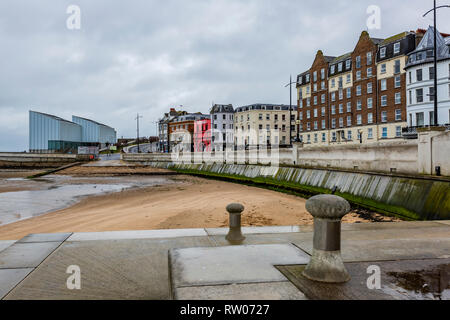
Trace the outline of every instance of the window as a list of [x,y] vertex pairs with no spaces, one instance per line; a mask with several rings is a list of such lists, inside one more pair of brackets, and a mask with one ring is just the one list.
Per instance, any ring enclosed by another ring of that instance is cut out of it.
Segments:
[[322,133],[322,142],[326,142],[326,134],[324,133]]
[[339,126],[341,129],[344,125],[344,121],[342,117],[340,118],[339,119]]
[[362,57],[358,56],[356,58],[356,68],[361,68],[361,58]]
[[339,100],[342,100],[343,98],[343,91],[341,88],[339,91]]
[[356,80],[361,80],[361,71],[357,71],[356,74]]
[[381,81],[381,91],[383,91],[387,90],[387,81],[388,80],[384,79],[382,80]]
[[335,79],[332,79],[331,82],[331,87],[334,88],[335,86]]
[[350,83],[351,81],[351,74],[347,74],[346,79],[346,83]]
[[351,112],[352,111],[351,108],[351,102],[347,102],[347,112]]
[[359,114],[357,116],[357,125],[361,125],[362,123],[362,116],[363,115]]
[[373,139],[373,128],[368,128],[368,139]]
[[357,109],[358,111],[362,109],[362,104],[361,100],[357,100]]
[[368,109],[372,109],[373,107],[373,98],[368,98],[367,101],[367,107]]
[[334,91],[331,95],[331,100],[334,101],[336,100],[336,95]]
[[322,107],[321,110],[321,116],[325,116],[325,107]]
[[306,77],[306,82],[309,82],[310,80],[310,74],[307,74]]
[[381,121],[383,122],[387,122],[387,111],[382,111],[381,114]]
[[322,94],[321,97],[321,102],[322,104],[325,103],[325,94]]
[[343,88],[343,81],[342,77],[339,77],[338,84],[338,85],[340,89]]
[[380,73],[382,74],[386,73],[386,64],[381,64],[381,68]]
[[386,47],[384,47],[380,49],[380,58],[382,59],[386,57]]
[[401,94],[402,93],[399,92],[395,93],[395,104],[401,104]]
[[261,123],[259,126],[259,130],[262,130],[263,129],[263,125]]
[[314,83],[313,88],[314,92],[317,92],[317,83]]
[[429,101],[434,101],[435,98],[434,87],[429,87]]
[[372,63],[372,52],[368,52],[367,55],[367,65],[371,65]]
[[367,77],[371,77],[372,75],[372,68],[370,67],[371,68],[367,68]]
[[412,73],[411,70],[408,74],[409,78],[409,82],[411,85],[412,81]]
[[382,138],[386,139],[388,136],[388,134],[387,127],[383,127],[382,130]]
[[396,109],[395,112],[395,120],[397,121],[401,121],[401,109]]
[[322,129],[323,129],[327,128],[325,126],[325,123],[326,125],[325,120],[323,120],[321,121]]
[[384,95],[382,96],[381,97],[381,106],[383,107],[387,106],[387,97],[388,96]]
[[394,54],[396,54],[400,53],[400,42],[398,42],[394,44]]
[[332,132],[332,141],[336,141],[336,132]]
[[346,69],[349,70],[351,66],[351,60],[349,59],[350,60],[346,60]]
[[323,67],[321,70],[321,79],[324,80],[325,78],[325,70]]
[[336,110],[335,105],[332,105],[331,108],[331,114],[334,114],[332,115],[336,114]]
[[418,113],[416,113],[416,126],[423,126],[424,124],[424,113],[422,112]]
[[321,89],[324,90],[325,88],[325,81],[322,81],[321,84]]
[[347,99],[351,98],[351,88],[347,88],[346,91],[346,95]]
[[422,103],[423,101],[423,89],[416,89],[416,99],[417,103]]
[[307,110],[306,116],[307,114],[307,119],[310,119],[311,116],[310,111],[311,110]]
[[423,79],[422,69],[418,69],[417,71],[416,69],[416,81],[422,81]]
[[429,70],[429,80],[433,80],[435,75],[434,68],[435,67],[430,67]]
[[314,101],[314,105],[317,105],[318,101],[317,96],[314,96],[313,101]]
[[401,126],[396,126],[396,137],[401,137],[402,135],[402,130]]
[[370,83],[367,83],[367,93],[370,94],[372,93],[372,82],[368,82]]
[[356,95],[359,96],[362,94],[361,91],[361,85],[358,85],[356,88]]
[[318,141],[318,135],[316,132],[314,135],[314,142],[317,143]]
[[400,66],[401,68],[400,60],[396,60],[394,66],[394,74],[399,74],[400,72]]
[[341,115],[344,111],[343,104],[339,104],[339,112]]
[[352,140],[352,131],[350,130],[348,130],[347,135],[347,140]]
[[347,116],[347,126],[349,126],[349,128],[352,124],[351,116]]
[[332,128],[335,128],[336,126],[336,119],[332,119]]
[[263,120],[263,115],[261,114],[259,114],[259,120]]
[[316,117],[317,119],[318,114],[318,110],[316,109],[314,109],[314,117]]
[[332,65],[331,68],[330,73],[333,74],[335,73],[335,65]]
[[317,80],[317,71],[314,71],[313,76],[313,82],[316,82]]
[[266,120],[270,120],[270,114],[266,114]]
[[310,98],[307,98],[307,107],[310,107],[311,103]]
[[342,62],[338,64],[338,72],[341,72],[343,67],[343,63]]
[[396,76],[395,79],[395,88],[400,88],[401,86],[401,78],[400,76]]
[[306,94],[310,94],[310,87],[308,87],[310,86],[306,87]]
[[368,113],[367,116],[368,116],[367,121],[368,124],[372,124],[373,122],[373,115],[372,113]]
[[414,103],[412,101],[412,91],[410,90],[408,91],[409,97],[409,104],[410,104]]

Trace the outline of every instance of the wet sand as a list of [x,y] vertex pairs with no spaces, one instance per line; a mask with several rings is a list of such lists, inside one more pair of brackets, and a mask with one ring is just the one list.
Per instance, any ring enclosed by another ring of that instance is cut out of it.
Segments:
[[[225,209],[226,205],[232,202],[239,202],[245,205],[242,221],[244,226],[274,226],[297,225],[311,225],[313,221],[311,216],[305,209],[306,199],[269,190],[230,183],[187,176],[178,176],[170,178],[174,183],[168,185],[136,188],[116,193],[87,197],[71,207],[0,227],[0,240],[15,240],[31,233],[84,232],[191,228],[218,227],[228,227],[228,215]],[[344,222],[350,223],[361,222],[372,222],[365,217],[354,212],[344,217]],[[375,215],[381,220],[388,221],[393,220],[379,215]]]

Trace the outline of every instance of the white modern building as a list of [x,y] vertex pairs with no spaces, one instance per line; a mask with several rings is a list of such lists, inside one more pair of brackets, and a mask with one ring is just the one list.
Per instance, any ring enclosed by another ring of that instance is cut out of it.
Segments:
[[[407,77],[407,121],[409,127],[420,127],[434,125],[434,101],[435,97],[434,90],[434,27],[429,27],[422,40],[415,50],[408,54],[408,60],[405,68]],[[438,125],[443,125],[450,124],[450,37],[445,37],[438,32],[437,35],[437,69],[438,87],[437,91],[438,109]]]
[[234,143],[234,109],[231,104],[227,105],[215,104],[212,108],[210,112],[211,116],[211,127],[212,133],[211,137],[212,141],[212,151],[224,151],[227,144],[230,146]]
[[115,129],[101,123],[88,119],[76,116],[72,116],[72,122],[79,124],[82,127],[81,142],[100,143],[102,147],[113,144],[117,143],[117,137]]

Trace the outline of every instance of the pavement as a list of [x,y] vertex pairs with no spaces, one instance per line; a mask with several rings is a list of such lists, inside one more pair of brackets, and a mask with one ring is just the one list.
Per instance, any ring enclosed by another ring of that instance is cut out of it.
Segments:
[[[430,270],[439,270],[438,286],[442,292],[440,298],[449,299],[450,283],[447,272],[450,261],[450,221],[435,222],[396,222],[361,224],[342,224],[342,255],[353,280],[344,286],[322,286],[317,283],[308,283],[298,275],[308,262],[312,249],[312,226],[261,227],[243,228],[244,242],[238,246],[231,246],[225,238],[228,229],[195,229],[120,231],[89,233],[41,234],[30,235],[18,241],[0,242],[0,299],[11,300],[34,299],[38,300],[55,299],[77,300],[82,299],[149,299],[153,300],[170,299],[293,299],[368,299],[374,297],[380,299],[435,299],[437,295],[404,284],[403,275],[434,275]],[[367,288],[366,283],[368,266],[379,265],[382,270],[382,290],[375,292]],[[75,279],[79,279],[80,289],[69,286]],[[419,286],[424,289],[428,283],[426,279]],[[80,270],[79,276],[74,270],[74,266]]]

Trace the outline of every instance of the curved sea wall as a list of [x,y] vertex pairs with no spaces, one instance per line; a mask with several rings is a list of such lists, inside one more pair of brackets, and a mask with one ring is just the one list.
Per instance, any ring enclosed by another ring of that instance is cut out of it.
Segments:
[[415,220],[450,220],[450,180],[365,173],[291,167],[276,167],[256,165],[222,164],[177,164],[170,162],[146,162],[145,164],[157,167],[171,169],[184,173],[262,186],[277,190],[290,192],[308,196],[321,193],[330,193],[332,189],[336,187],[336,194],[345,198],[353,204],[387,214],[399,216],[403,218]]

